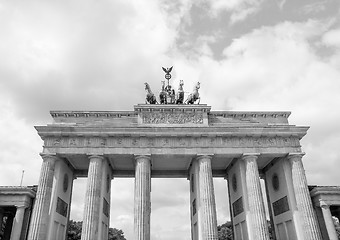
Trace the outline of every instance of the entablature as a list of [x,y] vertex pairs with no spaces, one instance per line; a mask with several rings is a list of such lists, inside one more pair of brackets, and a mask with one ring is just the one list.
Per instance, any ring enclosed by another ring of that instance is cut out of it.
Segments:
[[136,126],[141,127],[199,127],[222,126],[250,124],[253,125],[288,125],[288,118],[291,112],[279,111],[281,112],[231,111],[211,111],[211,107],[204,104],[182,105],[142,104],[134,105],[134,111],[50,111],[51,115],[54,121],[52,125],[64,125],[95,126],[119,126],[132,127]]

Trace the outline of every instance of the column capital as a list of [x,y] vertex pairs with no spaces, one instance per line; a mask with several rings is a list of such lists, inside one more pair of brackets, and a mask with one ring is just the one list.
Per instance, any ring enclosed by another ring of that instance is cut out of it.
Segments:
[[21,208],[25,209],[29,207],[25,205],[24,205],[16,205],[14,206],[18,209],[23,209]]
[[105,158],[103,154],[87,154],[88,159],[90,160],[94,158],[104,160]]
[[287,155],[287,159],[291,162],[295,162],[301,160],[302,158],[305,154],[304,152],[301,152],[297,153],[290,153]]
[[243,155],[242,153],[241,159],[245,161],[248,161],[257,160],[257,158],[262,154],[258,153],[244,153]]
[[213,155],[214,154],[197,154],[196,158],[197,160],[206,159],[212,159]]
[[324,201],[323,200],[319,200],[319,204],[321,208],[328,209],[329,209],[330,206]]
[[137,155],[135,154],[134,156],[135,160],[144,159],[152,160],[151,159],[151,154],[147,154]]
[[60,159],[55,153],[40,153],[40,155],[43,160],[43,161],[47,161],[48,160],[56,162],[57,160],[61,160]]

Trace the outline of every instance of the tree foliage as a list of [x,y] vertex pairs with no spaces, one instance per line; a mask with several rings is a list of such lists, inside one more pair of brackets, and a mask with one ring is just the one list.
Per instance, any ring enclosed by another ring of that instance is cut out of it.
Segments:
[[81,221],[77,222],[72,220],[70,220],[68,225],[67,234],[67,240],[80,240],[81,238],[82,227],[82,223]]
[[232,225],[230,221],[227,221],[227,222],[223,224],[218,226],[217,228],[218,232],[218,239],[221,240],[232,240],[233,238],[233,234]]
[[[233,227],[231,222],[229,221],[227,221],[227,222],[223,224],[218,226],[217,228],[218,232],[218,239],[221,240],[233,240]],[[274,235],[270,221],[267,221],[268,228],[270,237],[270,239],[274,239],[273,235]]]
[[[70,220],[68,225],[67,234],[67,240],[81,240],[82,225],[82,221],[76,222],[77,221]],[[122,230],[114,228],[109,228],[108,236],[108,240],[126,240],[125,236],[124,238],[124,233]]]
[[114,228],[109,228],[109,238],[107,239],[112,240],[126,240],[124,236],[124,232],[122,230]]

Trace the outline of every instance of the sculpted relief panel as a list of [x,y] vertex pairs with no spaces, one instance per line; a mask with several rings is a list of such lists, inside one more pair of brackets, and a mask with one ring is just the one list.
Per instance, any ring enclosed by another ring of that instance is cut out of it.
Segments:
[[142,123],[145,124],[185,124],[189,123],[196,124],[203,124],[203,114],[201,113],[143,113],[142,115],[141,113]]
[[118,137],[109,137],[105,138],[99,137],[49,137],[45,139],[45,147],[60,148],[58,147],[77,148],[91,147],[96,148],[106,147],[119,148],[153,148],[151,147],[160,148],[177,148],[204,147],[227,148],[250,147],[248,148],[257,147],[261,148],[274,147],[300,147],[299,139],[295,137],[207,137],[188,137],[184,136],[182,137],[157,137],[159,136],[151,137],[136,137],[132,136],[128,137],[122,136],[123,137],[116,136]]

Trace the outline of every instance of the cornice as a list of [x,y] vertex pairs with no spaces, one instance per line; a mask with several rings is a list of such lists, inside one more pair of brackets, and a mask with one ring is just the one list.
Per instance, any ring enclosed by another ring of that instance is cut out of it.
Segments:
[[137,117],[139,112],[145,111],[146,112],[160,112],[169,111],[174,112],[178,111],[180,112],[189,111],[196,112],[198,111],[207,112],[209,116],[217,117],[230,118],[276,118],[280,117],[287,118],[290,116],[291,112],[287,111],[210,111],[211,107],[204,104],[199,105],[180,105],[180,108],[176,105],[138,105],[134,106],[136,111],[50,111],[50,115],[54,118],[110,118],[133,117]]
[[137,127],[118,128],[108,127],[90,127],[68,126],[35,126],[36,129],[41,137],[54,136],[68,136],[91,137],[99,137],[122,136],[149,137],[168,136],[203,137],[226,136],[235,137],[254,136],[252,137],[271,136],[285,136],[283,137],[292,136],[297,137],[300,139],[306,134],[309,127],[291,126],[280,126],[260,127],[262,126],[254,127],[222,127],[186,128],[159,128]]
[[0,186],[0,191],[1,195],[26,195],[32,198],[34,198],[36,194],[36,191],[28,187],[12,186]]
[[310,191],[310,192],[311,197],[314,197],[318,195],[339,195],[340,197],[340,186],[318,186],[314,188]]
[[88,118],[92,117],[99,118],[112,118],[131,117],[135,117],[139,114],[133,111],[50,111],[50,114],[54,119],[62,117],[63,118]]
[[220,117],[229,118],[241,118],[239,117],[246,118],[255,118],[259,117],[264,118],[276,118],[280,117],[287,118],[290,116],[291,112],[287,111],[211,111],[209,115],[210,116]]

